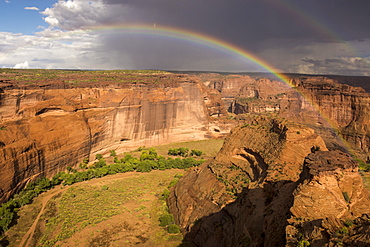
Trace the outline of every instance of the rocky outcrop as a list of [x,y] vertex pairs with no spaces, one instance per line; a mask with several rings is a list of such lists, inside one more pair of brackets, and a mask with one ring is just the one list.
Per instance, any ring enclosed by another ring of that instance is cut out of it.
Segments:
[[307,156],[299,184],[293,193],[294,198],[293,205],[289,210],[292,214],[289,220],[289,224],[286,228],[287,242],[288,246],[295,246],[298,241],[307,241],[311,243],[311,246],[334,246],[341,243],[350,246],[368,246],[370,243],[370,236],[368,220],[368,216],[363,214],[370,212],[370,203],[368,193],[363,186],[362,179],[358,171],[358,165],[346,154],[339,151],[325,152],[318,151]]
[[[353,220],[363,213],[370,212],[369,201],[366,193],[363,189],[361,178],[357,171],[356,163],[346,154],[339,151],[327,151],[323,140],[310,129],[290,122],[259,117],[247,125],[241,126],[233,130],[226,140],[224,145],[214,160],[204,164],[196,170],[192,171],[175,186],[168,201],[170,210],[175,216],[177,222],[182,228],[185,235],[185,241],[197,246],[283,246],[289,242],[296,244],[303,239],[288,240],[287,236],[293,232],[286,229],[294,229],[298,232],[293,222],[320,220],[330,216],[343,221],[347,218]],[[325,216],[328,211],[332,212]]]
[[[101,72],[97,77],[96,72],[76,72],[72,76],[61,71],[62,75],[56,76],[57,72],[50,72],[55,78],[48,81],[36,81],[30,84],[28,80],[37,78],[36,72],[27,77],[27,82],[4,79],[0,87],[0,168],[0,202],[5,200],[29,181],[41,176],[49,177],[69,166],[74,166],[84,158],[92,158],[97,153],[105,154],[110,150],[125,151],[141,146],[147,146],[173,142],[204,139],[208,136],[226,135],[227,129],[210,120],[214,114],[225,114],[221,99],[214,96],[195,78],[182,75],[162,74],[121,74],[113,72]],[[11,78],[8,74],[2,73],[3,78]],[[120,80],[129,80],[123,84]],[[102,82],[94,82],[99,78]],[[65,81],[73,81],[73,85]],[[23,78],[20,73],[17,78]]]
[[[279,231],[273,230],[274,234],[269,241],[275,242],[284,241],[284,228],[292,201],[291,195],[302,168],[304,157],[313,150],[326,150],[323,140],[310,129],[281,120],[259,117],[233,130],[227,138],[224,145],[214,160],[204,164],[181,180],[174,189],[169,200],[169,208],[182,228],[187,240],[198,246],[213,246],[217,244],[223,246],[236,246],[240,243],[249,243],[260,244],[268,240],[264,214],[274,214],[274,223],[281,224]],[[275,199],[277,194],[281,195],[278,200]]]

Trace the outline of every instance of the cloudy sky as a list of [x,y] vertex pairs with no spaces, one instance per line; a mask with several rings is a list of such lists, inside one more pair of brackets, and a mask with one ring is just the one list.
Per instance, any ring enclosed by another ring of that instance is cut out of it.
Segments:
[[[321,74],[366,75],[370,76],[370,0],[364,0],[126,0],[58,0],[0,0],[0,67],[14,68],[122,69],[151,69],[228,71],[232,72],[265,71],[256,61],[261,61],[282,72]],[[254,58],[248,59],[248,54]]]

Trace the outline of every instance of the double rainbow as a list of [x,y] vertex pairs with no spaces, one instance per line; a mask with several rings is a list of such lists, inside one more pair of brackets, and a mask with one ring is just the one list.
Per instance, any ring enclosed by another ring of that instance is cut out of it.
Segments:
[[212,36],[194,31],[176,27],[152,24],[153,25],[145,24],[128,24],[126,25],[116,25],[89,27],[92,32],[100,34],[113,34],[142,35],[151,35],[165,37],[185,41],[214,49],[231,55],[236,58],[240,58],[258,65],[262,69],[273,74],[283,81],[289,84],[289,79],[272,66],[252,53],[233,44]]
[[[293,86],[290,80],[287,76],[280,72],[267,62],[261,59],[252,53],[235,45],[215,37],[193,31],[175,27],[144,24],[130,24],[128,25],[120,25],[100,26],[92,28],[89,28],[92,32],[104,35],[105,34],[114,34],[121,33],[119,34],[151,35],[171,38],[173,39],[182,40],[212,48],[232,55],[237,58],[242,58],[257,65],[267,72],[271,73],[291,87]],[[303,93],[297,90],[298,93],[315,109],[331,128],[335,130],[335,125],[331,119],[325,115],[317,104]],[[351,150],[350,145],[342,138],[338,136],[343,145],[348,151]]]

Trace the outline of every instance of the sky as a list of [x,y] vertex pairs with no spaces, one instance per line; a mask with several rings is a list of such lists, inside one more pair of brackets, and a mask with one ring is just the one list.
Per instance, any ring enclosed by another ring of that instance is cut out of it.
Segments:
[[265,72],[272,69],[279,72],[316,74],[359,75],[370,76],[370,1],[365,0],[167,0],[44,0],[0,0],[0,68],[90,69],[149,69],[238,72]]

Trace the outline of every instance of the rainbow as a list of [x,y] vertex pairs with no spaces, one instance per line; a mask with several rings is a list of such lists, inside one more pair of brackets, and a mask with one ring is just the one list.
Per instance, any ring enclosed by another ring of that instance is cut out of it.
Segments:
[[292,1],[288,2],[284,1],[270,1],[262,0],[268,4],[272,5],[275,9],[279,9],[280,11],[293,18],[301,25],[310,29],[318,33],[324,38],[333,43],[345,43],[346,50],[354,55],[359,56],[358,50],[354,47],[343,41],[343,39],[338,34],[334,32],[320,21],[316,19],[309,13],[298,6],[297,2]]
[[100,34],[120,33],[125,34],[152,35],[172,38],[174,39],[186,41],[193,43],[202,45],[234,56],[235,57],[241,58],[251,62],[257,65],[262,69],[275,75],[276,77],[289,84],[289,79],[272,66],[252,53],[233,44],[212,36],[186,29],[175,27],[154,24],[150,25],[146,24],[129,24],[125,25],[117,25],[90,27],[88,29]]
[[[235,45],[215,37],[210,36],[205,34],[176,27],[142,24],[130,24],[128,25],[120,25],[100,26],[88,29],[92,32],[95,32],[99,34],[109,34],[113,33],[132,34],[139,34],[152,35],[172,38],[174,39],[183,40],[198,44],[231,54],[237,57],[240,57],[249,61],[259,66],[266,71],[273,74],[289,86],[295,88],[291,81],[287,76],[280,72],[271,65],[261,59],[252,53]],[[324,114],[318,105],[301,91],[296,89],[297,92],[314,108],[333,130],[335,130],[335,125],[331,119]],[[343,146],[350,152],[351,148],[347,141],[337,135],[338,139],[341,141]]]

